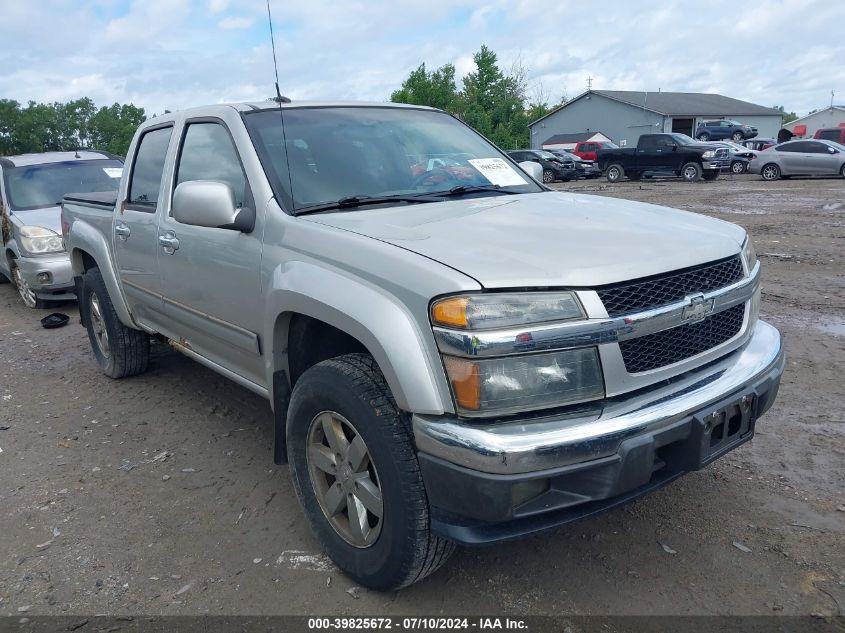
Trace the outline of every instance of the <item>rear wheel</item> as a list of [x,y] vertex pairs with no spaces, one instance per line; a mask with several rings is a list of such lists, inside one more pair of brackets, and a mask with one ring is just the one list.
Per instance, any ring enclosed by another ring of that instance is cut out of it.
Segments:
[[548,184],[554,182],[555,178],[554,177],[554,173],[550,170],[547,169],[543,171],[543,182]]
[[773,181],[779,179],[781,176],[781,171],[778,165],[772,163],[764,165],[761,169],[761,175],[764,180],[769,181]]
[[454,550],[454,544],[431,533],[428,502],[415,450],[409,417],[398,409],[386,383],[373,358],[365,354],[349,354],[321,362],[309,369],[296,381],[291,397],[287,427],[287,448],[296,492],[309,523],[326,552],[339,568],[361,585],[381,591],[395,590],[420,580],[440,567]]
[[732,136],[732,140],[737,143],[740,143],[743,139],[744,141],[744,136],[742,132],[734,132]]
[[619,164],[611,164],[607,169],[606,174],[606,178],[608,182],[614,183],[618,182],[624,178],[625,172],[623,167]]
[[702,167],[697,163],[690,162],[683,165],[680,172],[682,179],[687,182],[695,182],[702,178]]
[[104,374],[112,378],[120,378],[144,373],[148,366],[150,345],[149,336],[144,332],[125,326],[119,319],[110,298],[101,273],[98,268],[92,268],[83,275],[82,295],[79,306],[83,322],[86,326],[94,355]]
[[697,138],[698,140],[706,142],[710,140],[710,136],[709,133],[704,132],[704,133],[699,134]]

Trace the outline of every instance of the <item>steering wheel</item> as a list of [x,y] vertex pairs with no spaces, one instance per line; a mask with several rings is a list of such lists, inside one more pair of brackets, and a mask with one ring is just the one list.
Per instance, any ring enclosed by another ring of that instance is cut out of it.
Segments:
[[412,187],[416,188],[425,184],[432,178],[445,176],[445,179],[436,181],[436,183],[449,182],[458,184],[461,182],[459,178],[448,169],[444,167],[440,167],[424,172],[415,177],[412,182]]

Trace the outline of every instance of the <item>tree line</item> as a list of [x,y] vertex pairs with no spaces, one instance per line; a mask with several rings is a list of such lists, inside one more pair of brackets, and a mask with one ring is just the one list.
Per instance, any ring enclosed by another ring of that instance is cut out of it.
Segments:
[[528,124],[548,113],[558,105],[550,105],[542,91],[528,96],[528,71],[520,59],[504,71],[500,66],[496,53],[483,45],[473,58],[477,69],[464,77],[462,89],[458,90],[455,65],[449,63],[430,72],[423,63],[404,80],[400,88],[391,94],[390,101],[395,102],[431,106],[445,110],[457,116],[503,149],[513,149],[531,146]]
[[121,156],[125,156],[136,129],[146,118],[144,110],[131,104],[115,104],[98,108],[90,98],[86,97],[64,103],[38,103],[31,101],[24,106],[13,100],[0,98],[0,156],[49,151],[66,151],[85,148],[105,150]]

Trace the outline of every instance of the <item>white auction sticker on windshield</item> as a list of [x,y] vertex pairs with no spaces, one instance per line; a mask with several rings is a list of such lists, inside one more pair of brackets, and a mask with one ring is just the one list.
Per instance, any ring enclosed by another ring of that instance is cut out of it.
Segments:
[[505,186],[515,186],[527,184],[526,180],[506,162],[500,158],[488,158],[486,159],[469,159],[468,162],[478,171],[494,185]]
[[104,167],[103,170],[109,177],[114,178],[121,178],[123,172],[123,168],[109,167]]

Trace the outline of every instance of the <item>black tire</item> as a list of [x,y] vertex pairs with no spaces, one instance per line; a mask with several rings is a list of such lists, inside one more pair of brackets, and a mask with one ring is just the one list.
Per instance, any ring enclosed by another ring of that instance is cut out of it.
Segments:
[[703,174],[703,179],[706,181],[714,181],[719,177],[720,173],[718,170],[711,170],[713,171],[708,171]]
[[641,174],[637,172],[633,172],[633,173],[629,172],[627,175],[628,179],[632,181],[639,181],[643,178]]
[[551,170],[545,169],[543,172],[542,178],[543,182],[547,184],[554,182],[555,178],[554,174]]
[[710,140],[710,134],[705,132],[698,135],[697,138],[700,141],[706,142]]
[[686,182],[696,182],[702,178],[702,168],[700,164],[693,162],[685,163],[681,168],[680,173],[681,178]]
[[781,171],[778,165],[772,163],[768,163],[761,168],[760,172],[763,179],[767,181],[771,181],[778,180],[781,176]]
[[625,175],[625,171],[622,165],[617,163],[609,165],[605,173],[607,181],[613,183],[619,182],[624,179]]
[[841,177],[845,178],[845,164],[843,164],[839,172]]
[[[338,567],[359,584],[380,591],[396,590],[421,580],[444,564],[455,549],[454,543],[431,533],[428,501],[416,454],[409,416],[398,409],[383,376],[373,358],[366,354],[355,353],[327,360],[308,369],[296,382],[292,392],[287,421],[287,448],[295,489],[307,519],[325,551]],[[368,460],[377,475],[383,510],[377,538],[367,546],[354,546],[334,527],[323,511],[309,470],[308,451],[312,425],[323,412],[338,413],[354,426],[354,430],[365,441]]]
[[738,175],[744,173],[747,169],[747,164],[742,161],[735,161],[731,163],[731,172]]
[[738,131],[738,132],[733,133],[732,138],[732,139],[735,143],[739,143],[744,140],[744,136],[743,133]]
[[[91,268],[82,277],[82,293],[79,304],[82,321],[86,327],[94,356],[106,376],[113,378],[121,378],[141,374],[147,369],[149,361],[150,345],[150,336],[144,332],[125,326],[119,319],[110,298],[101,273],[98,268]],[[106,335],[105,346],[99,341],[103,331]],[[94,315],[95,303],[100,317]]]

